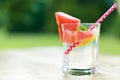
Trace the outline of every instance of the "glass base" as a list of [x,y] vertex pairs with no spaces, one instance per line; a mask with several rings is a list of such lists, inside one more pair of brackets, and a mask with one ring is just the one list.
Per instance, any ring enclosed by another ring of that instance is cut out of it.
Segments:
[[90,68],[88,69],[71,69],[63,71],[66,75],[72,75],[77,76],[90,75],[97,73],[97,68]]

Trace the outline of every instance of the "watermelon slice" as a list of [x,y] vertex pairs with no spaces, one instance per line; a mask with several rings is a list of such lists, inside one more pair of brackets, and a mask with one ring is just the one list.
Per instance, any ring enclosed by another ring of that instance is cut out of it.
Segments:
[[[83,46],[87,44],[93,42],[91,41],[95,40],[96,37],[95,36],[92,32],[87,31],[87,30],[88,29],[84,29],[82,30],[86,30],[86,31],[82,31],[79,29],[78,29],[80,25],[80,20],[79,19],[69,15],[63,12],[56,12],[55,14],[58,27],[58,29],[61,41],[68,44],[71,44],[76,42],[80,42],[79,45],[79,46]],[[64,29],[62,29],[62,26],[64,26]]]
[[76,30],[76,31],[65,30],[64,32],[63,30],[63,42],[68,44],[72,44],[76,42],[80,42],[79,45],[80,46],[84,46],[90,43],[94,40],[95,40],[96,37],[95,36],[92,32],[84,31],[80,31]]
[[90,43],[94,40],[95,40],[96,37],[95,36],[92,32],[84,31],[76,31],[75,34],[75,42],[80,42],[79,45],[79,46],[83,46],[89,43]]
[[[58,27],[58,31],[60,36],[61,41],[63,41],[63,37],[62,28],[62,24],[67,23],[79,23],[79,24],[75,26],[76,27],[77,26],[77,28],[80,24],[80,20],[79,19],[69,15],[63,12],[56,12],[55,14]],[[74,26],[70,26],[72,27],[68,27],[73,30],[75,30],[73,28],[75,27]]]
[[74,31],[65,30],[64,32],[63,30],[63,42],[69,44],[71,44],[75,42],[75,38]]

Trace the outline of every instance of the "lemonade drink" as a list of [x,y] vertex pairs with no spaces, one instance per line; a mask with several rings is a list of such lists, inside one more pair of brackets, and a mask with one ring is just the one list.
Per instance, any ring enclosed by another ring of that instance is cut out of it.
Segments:
[[[69,49],[69,48],[73,43],[78,41],[79,42],[80,42],[77,47],[75,47],[72,51],[71,50],[69,54],[66,54],[64,53],[63,70],[63,71],[65,74],[80,75],[88,75],[96,73],[98,68],[98,41],[100,29],[100,24],[91,32],[86,31],[88,30],[84,30],[82,31],[77,29],[75,30],[74,31],[68,28],[69,29],[65,28],[69,25],[63,24],[62,29],[63,36],[63,40],[64,52],[68,49]],[[82,24],[80,25],[84,25],[87,29],[94,23],[84,23]],[[72,26],[73,25],[77,23],[72,23]],[[71,25],[71,23],[70,22],[69,24]],[[74,25],[73,27],[75,27]]]

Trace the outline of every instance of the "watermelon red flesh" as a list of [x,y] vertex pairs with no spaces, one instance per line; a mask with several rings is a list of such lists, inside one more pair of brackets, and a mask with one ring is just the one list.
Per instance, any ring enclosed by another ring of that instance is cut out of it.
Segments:
[[62,28],[64,29],[62,30],[66,30],[75,31],[79,29],[79,25],[81,24],[77,23],[64,23]]
[[91,32],[85,31],[75,31],[75,42],[86,41],[86,40],[91,38],[95,35]]
[[63,42],[69,44],[71,44],[75,42],[75,38],[74,31],[65,30],[64,32],[63,30]]
[[86,31],[76,31],[64,30],[63,33],[63,42],[68,43],[66,44],[71,44],[75,42],[80,42],[80,45],[83,45],[88,43],[94,40],[95,38],[94,34],[90,32]]
[[[63,41],[63,37],[62,28],[62,24],[66,23],[80,23],[80,20],[77,18],[71,16],[63,12],[56,12],[55,14],[58,27],[58,29],[61,41]],[[79,25],[80,25],[81,24],[79,24]]]

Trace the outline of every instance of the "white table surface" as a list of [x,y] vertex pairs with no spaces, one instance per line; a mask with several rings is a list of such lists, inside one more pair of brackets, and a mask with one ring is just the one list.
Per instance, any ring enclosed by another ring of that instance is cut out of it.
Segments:
[[100,56],[100,60],[101,66],[100,74],[99,74],[92,76],[85,76],[81,77],[75,76],[64,76],[61,70],[62,62],[62,52],[63,52],[61,47],[58,47],[55,46],[51,47],[41,47],[35,48],[17,49],[12,49],[1,51],[0,52],[0,80],[120,80],[120,56]]

